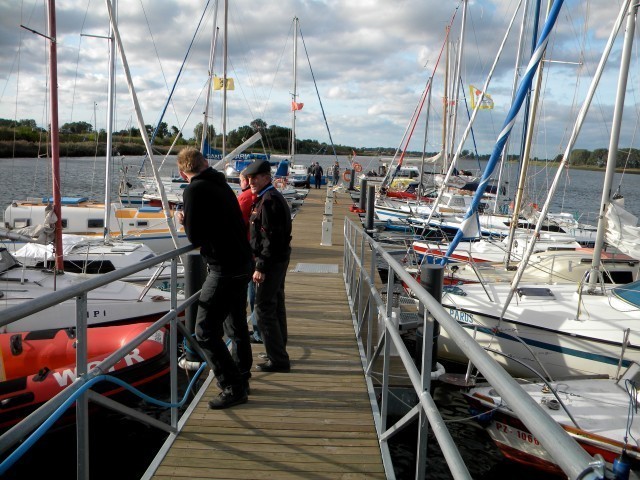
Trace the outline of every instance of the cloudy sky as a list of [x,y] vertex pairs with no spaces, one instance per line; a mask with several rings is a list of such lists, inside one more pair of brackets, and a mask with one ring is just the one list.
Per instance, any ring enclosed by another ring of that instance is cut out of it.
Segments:
[[[228,131],[260,118],[270,125],[290,126],[293,85],[293,19],[298,16],[301,34],[298,38],[297,101],[305,104],[296,117],[296,137],[356,147],[397,147],[405,145],[405,132],[410,132],[409,150],[422,150],[427,128],[427,152],[441,150],[445,61],[443,50],[447,25],[451,25],[449,41],[450,84],[456,59],[460,55],[461,93],[469,97],[469,84],[480,88],[486,81],[519,0],[469,0],[466,15],[461,0],[292,0],[267,1],[229,0],[227,39],[228,76],[234,79],[235,90],[228,92]],[[194,125],[202,121],[216,1],[199,0],[128,0],[118,2],[118,26],[145,124],[156,125],[167,102],[171,98],[162,119],[170,126],[184,127],[185,137],[192,137]],[[619,8],[620,0],[592,2],[566,0],[550,38],[535,126],[533,156],[551,158],[564,151],[568,137]],[[60,124],[85,120],[101,130],[106,127],[108,50],[108,16],[105,0],[56,0]],[[19,26],[46,33],[44,0],[0,0],[0,118],[13,119],[33,118],[41,126],[47,125],[47,59],[45,39]],[[488,89],[495,108],[479,112],[472,132],[479,153],[490,153],[510,108],[521,26],[524,22],[525,50],[530,52],[531,20],[523,21],[519,11]],[[621,31],[576,148],[607,148],[622,43]],[[116,130],[138,125],[122,67],[122,57],[117,58]],[[632,61],[621,147],[632,145],[638,115],[635,98],[639,68]],[[219,36],[214,73],[223,73],[224,5],[221,0],[218,11]],[[222,98],[219,91],[211,95],[211,120],[217,131],[222,132]],[[428,80],[434,74],[430,107],[424,106],[415,126],[412,118],[419,105]],[[463,100],[458,102],[458,137],[466,127],[467,111]],[[518,119],[509,149],[519,146],[522,127]],[[460,43],[462,18],[466,16],[464,40]],[[529,56],[521,61],[519,81]],[[472,139],[463,148],[473,150]]]

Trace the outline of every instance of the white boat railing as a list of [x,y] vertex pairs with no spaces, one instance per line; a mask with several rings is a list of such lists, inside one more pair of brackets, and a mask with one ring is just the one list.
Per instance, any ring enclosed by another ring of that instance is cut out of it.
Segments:
[[[178,304],[178,291],[177,278],[179,257],[194,249],[193,244],[152,257],[138,263],[88,280],[19,305],[3,310],[0,328],[24,317],[56,305],[76,297],[76,330],[77,346],[76,357],[77,373],[76,380],[70,385],[0,436],[0,454],[4,459],[0,464],[0,478],[37,439],[46,432],[47,425],[62,409],[66,409],[75,402],[77,443],[77,479],[89,479],[89,459],[88,416],[89,400],[134,418],[173,435],[179,431],[180,424],[188,411],[179,417],[181,403],[178,399],[178,331],[190,342],[189,346],[206,358],[197,343],[192,341],[182,321],[178,321],[178,316],[197,301],[200,291],[195,293]],[[166,261],[171,261],[170,308],[168,312],[128,343],[87,372],[87,292]],[[170,411],[170,423],[168,424],[97,393],[89,388],[94,383],[107,378],[110,368],[155,333],[169,324]],[[12,449],[11,454],[4,455]]]
[[[418,420],[419,429],[416,453],[416,478],[429,478],[426,470],[427,432],[431,428],[454,478],[459,479],[471,477],[462,457],[430,393],[432,365],[432,346],[433,332],[436,324],[445,329],[448,335],[498,392],[510,407],[543,445],[549,445],[548,451],[570,479],[604,478],[604,461],[600,458],[593,458],[574,441],[520,386],[448,313],[439,302],[363,229],[349,218],[344,219],[344,279],[377,431],[387,478],[395,478],[388,440],[414,420]],[[418,322],[423,328],[422,358],[416,359],[421,368],[417,367],[400,334],[393,306],[393,293],[398,281],[410,289],[421,305],[424,315]],[[408,378],[419,402],[393,426],[388,426],[392,349],[396,352],[400,365],[394,355],[394,375],[401,369]],[[381,293],[384,288],[376,279],[379,260],[388,264],[387,294]],[[382,372],[375,372],[374,367],[378,368],[382,361]]]

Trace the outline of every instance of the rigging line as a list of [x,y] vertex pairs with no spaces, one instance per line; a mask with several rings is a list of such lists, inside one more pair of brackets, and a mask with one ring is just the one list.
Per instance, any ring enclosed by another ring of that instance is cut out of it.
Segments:
[[460,241],[469,228],[474,228],[473,222],[477,223],[478,219],[477,213],[480,201],[485,191],[490,177],[496,165],[515,122],[517,115],[521,108],[528,90],[531,85],[537,67],[545,52],[551,31],[556,21],[564,0],[555,0],[543,28],[534,53],[531,58],[525,74],[519,86],[516,97],[508,113],[501,131],[472,200],[471,204],[454,238],[451,242],[445,258],[440,264],[445,265]]
[[[159,118],[156,124],[156,126],[150,139],[150,143],[152,144],[156,136],[165,113],[172,99],[172,96],[176,87],[192,48],[201,25],[206,14],[211,0],[207,0],[205,7],[193,35],[186,53],[168,97],[162,110]],[[138,174],[142,173],[147,156],[145,156],[142,161]],[[152,36],[152,42],[155,48],[155,43]],[[146,17],[146,11],[145,13],[145,19]],[[163,73],[163,79],[164,77],[164,71]]]
[[[474,132],[473,127],[470,128],[470,133],[472,141],[475,157],[478,164],[478,168],[481,168],[481,166],[477,149],[477,145]],[[466,112],[469,121],[471,120],[471,116],[469,110],[469,106],[467,101],[466,92],[462,82],[462,77],[460,77],[459,83],[462,87],[461,89]]]
[[334,156],[337,162],[338,159],[334,143],[331,134],[322,102],[317,85],[316,81],[315,76],[312,69],[306,45],[302,32],[302,30],[298,27],[303,46],[307,59],[309,66],[310,72],[313,80],[314,86],[320,105],[320,106],[331,144]]
[[249,113],[252,119],[257,119],[253,112],[252,107],[244,90],[242,84],[239,80],[238,72],[236,71],[233,63],[229,57],[228,61],[232,71],[236,79],[235,84],[234,82],[235,87],[239,87],[239,88],[249,111]]
[[[461,0],[456,7],[449,22],[445,39],[442,45],[430,77],[428,78],[420,100],[414,111],[414,114],[407,129],[408,131],[411,126],[411,122],[413,122],[413,127],[407,137],[407,131],[405,131],[405,137],[400,143],[406,138],[406,142],[395,170],[390,165],[381,185],[381,189],[385,189],[392,182],[395,175],[399,170],[403,162],[404,156],[414,129],[417,123],[418,118],[427,96],[428,91],[431,87],[432,83],[431,79],[434,78],[436,72],[443,53],[448,41],[450,30],[462,2]],[[394,160],[398,152],[397,150],[394,156]]]
[[282,50],[276,67],[276,71],[273,78],[267,97],[262,115],[266,117],[268,109],[270,99],[275,85],[276,79],[280,70],[288,43],[290,37],[293,38],[293,22],[291,22],[289,30],[285,38],[285,42]]
[[[249,38],[249,34],[245,33],[246,22],[244,22],[242,15],[238,21],[232,7],[229,12],[230,20],[230,25],[234,32],[234,42],[240,45],[239,51],[244,52],[248,52],[252,51],[251,45],[247,44],[245,39]],[[254,105],[259,107],[261,103],[259,99],[262,93],[258,91],[259,86],[252,74],[252,68],[247,60],[248,56],[243,53],[240,57],[240,66],[244,67],[244,68],[248,78],[247,84],[248,84],[252,94]]]

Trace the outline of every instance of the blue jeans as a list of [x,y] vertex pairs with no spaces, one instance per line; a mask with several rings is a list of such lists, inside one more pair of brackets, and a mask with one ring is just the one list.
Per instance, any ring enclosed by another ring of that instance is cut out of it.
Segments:
[[[224,276],[214,271],[210,271],[203,283],[198,305],[195,328],[196,340],[212,363],[213,371],[222,388],[235,385],[241,384],[244,379],[248,379],[253,361],[246,319],[247,285],[249,278],[248,274],[236,276]],[[233,344],[231,353],[224,339],[225,333]]]

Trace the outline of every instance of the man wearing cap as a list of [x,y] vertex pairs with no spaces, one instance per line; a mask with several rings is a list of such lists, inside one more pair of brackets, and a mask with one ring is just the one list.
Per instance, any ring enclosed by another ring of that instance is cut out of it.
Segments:
[[[183,194],[184,212],[177,218],[183,224],[189,240],[195,246],[200,248],[200,254],[207,264],[208,274],[203,284],[198,303],[195,327],[196,340],[210,361],[222,392],[208,403],[211,409],[220,409],[247,402],[248,396],[248,381],[253,360],[246,319],[247,287],[253,268],[252,256],[245,225],[236,196],[222,173],[212,169],[200,151],[194,148],[185,148],[178,155],[177,166],[189,183]],[[223,338],[225,330],[234,343],[235,362]]]
[[287,323],[285,301],[285,279],[291,252],[291,213],[288,205],[282,194],[271,184],[271,170],[269,162],[265,160],[257,160],[245,168],[242,173],[247,177],[252,193],[256,194],[257,198],[253,205],[249,226],[251,248],[254,254],[255,268],[252,278],[256,285],[255,307],[254,311],[265,348],[267,357],[265,362],[257,365],[257,370],[267,372],[290,372],[289,356],[286,350],[287,338]]

